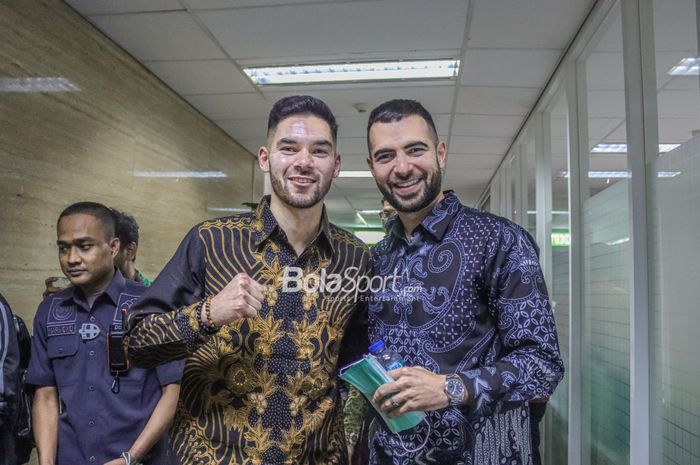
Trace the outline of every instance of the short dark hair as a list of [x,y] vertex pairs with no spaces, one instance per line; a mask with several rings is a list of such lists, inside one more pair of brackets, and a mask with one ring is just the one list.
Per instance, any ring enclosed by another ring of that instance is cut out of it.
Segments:
[[120,249],[124,249],[131,243],[138,245],[139,241],[139,226],[134,217],[115,209],[112,209],[116,219],[116,229],[115,234],[120,240]]
[[75,214],[86,214],[94,217],[103,225],[108,240],[109,240],[115,237],[116,225],[116,217],[113,210],[104,205],[96,202],[84,201],[72,204],[63,210],[59,216],[58,221],[59,223],[62,218]]
[[399,121],[406,117],[414,115],[419,116],[424,119],[428,127],[431,132],[435,142],[437,145],[438,139],[437,130],[431,115],[423,105],[417,101],[408,99],[395,99],[383,103],[373,109],[369,117],[367,127],[367,140],[368,148],[370,148],[370,137],[369,135],[371,127],[376,123],[387,123]]
[[334,116],[329,107],[322,101],[314,97],[306,95],[296,95],[282,98],[275,103],[269,113],[267,133],[268,137],[277,127],[280,121],[288,117],[295,115],[313,115],[327,122],[331,130],[333,142],[337,142],[337,134],[338,126]]

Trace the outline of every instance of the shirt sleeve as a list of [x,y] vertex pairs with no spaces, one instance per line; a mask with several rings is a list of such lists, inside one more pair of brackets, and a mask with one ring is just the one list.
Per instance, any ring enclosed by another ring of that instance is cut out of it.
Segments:
[[515,224],[505,223],[496,228],[487,247],[484,277],[490,312],[496,324],[496,337],[500,345],[500,355],[493,363],[461,373],[468,393],[468,412],[479,415],[487,415],[516,404],[533,399],[549,397],[563,376],[564,368],[560,355],[555,323],[535,244],[527,232]]
[[27,383],[39,386],[56,386],[56,380],[52,365],[48,356],[47,344],[46,317],[46,312],[42,311],[42,306],[40,306],[33,323],[33,331],[31,347],[31,356],[26,377]]
[[204,249],[199,233],[199,227],[195,226],[188,233],[167,265],[130,311],[129,320],[128,354],[135,366],[149,368],[174,360],[186,358],[207,339],[200,329],[197,320],[197,310],[205,295],[204,281],[205,265],[205,256]]
[[165,386],[171,384],[180,384],[185,364],[185,360],[177,360],[156,366],[156,373],[161,386]]

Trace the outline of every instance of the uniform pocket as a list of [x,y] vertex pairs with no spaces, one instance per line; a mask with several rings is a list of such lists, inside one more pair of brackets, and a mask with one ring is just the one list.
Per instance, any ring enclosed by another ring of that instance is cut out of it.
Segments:
[[47,339],[47,355],[52,364],[55,377],[58,387],[75,383],[79,378],[81,370],[78,361],[77,353],[79,346],[79,340],[77,335],[54,336]]

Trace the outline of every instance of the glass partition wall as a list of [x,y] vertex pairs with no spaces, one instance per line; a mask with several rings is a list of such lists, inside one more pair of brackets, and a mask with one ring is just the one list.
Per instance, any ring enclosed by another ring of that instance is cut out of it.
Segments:
[[700,247],[695,246],[696,226],[700,227],[700,101],[698,3],[694,0],[605,0],[597,2],[491,183],[488,209],[521,224],[536,238],[552,300],[567,374],[548,404],[542,449],[545,465],[640,464],[685,465],[700,464],[700,365],[696,359],[700,349],[700,318],[695,292],[700,282]]

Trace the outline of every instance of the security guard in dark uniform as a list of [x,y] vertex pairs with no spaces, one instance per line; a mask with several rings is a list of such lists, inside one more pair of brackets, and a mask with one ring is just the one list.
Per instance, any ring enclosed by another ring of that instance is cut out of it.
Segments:
[[113,213],[105,206],[90,202],[82,202],[68,207],[59,217],[57,229],[60,265],[73,286],[49,297],[40,305],[35,318],[32,355],[27,380],[37,386],[34,408],[34,432],[41,465],[54,463],[58,465],[92,464],[124,465],[139,462],[159,465],[168,463],[172,457],[169,451],[166,432],[175,412],[183,363],[173,362],[151,369],[129,368],[122,345],[126,315],[146,287],[126,279],[114,266],[113,259],[119,248],[119,240],[115,238]]

